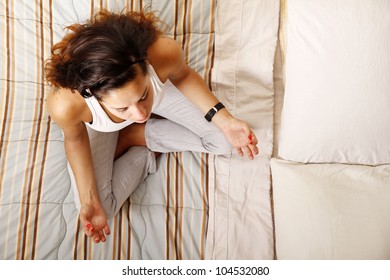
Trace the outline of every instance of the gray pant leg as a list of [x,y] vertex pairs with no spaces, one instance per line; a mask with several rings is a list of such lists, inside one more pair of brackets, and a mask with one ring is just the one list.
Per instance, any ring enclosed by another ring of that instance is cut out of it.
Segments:
[[172,85],[168,85],[166,90],[165,95],[161,102],[152,112],[165,118],[166,119],[151,119],[146,123],[145,136],[147,147],[154,151],[161,152],[188,151],[203,152],[217,154],[230,154],[232,147],[220,129],[213,124],[205,119],[203,114],[198,107],[197,107]]
[[123,204],[135,190],[146,178],[150,174],[156,172],[156,162],[154,153],[149,150],[145,147],[140,146],[136,146],[131,148],[123,155],[114,162],[112,181],[112,193],[107,193],[104,197],[100,197],[102,204],[108,219],[112,218],[120,209]]
[[[117,142],[118,132],[112,132],[108,133],[100,132],[88,128],[88,132],[91,148],[93,164],[98,192],[100,201],[108,219],[113,217],[117,213],[124,202],[144,179],[149,174],[155,172],[156,166],[154,154],[145,147],[133,147],[114,162],[114,155]],[[75,203],[78,210],[80,210],[80,203],[76,184],[74,178],[73,172],[68,167],[71,178],[72,187],[75,197]]]
[[170,152],[188,151],[209,153],[216,154],[228,154],[231,150],[231,146],[227,142],[223,133],[216,131],[209,131],[208,134],[201,137],[182,125],[170,120],[164,119],[152,119],[146,124],[145,136],[148,148],[153,151],[165,153]]

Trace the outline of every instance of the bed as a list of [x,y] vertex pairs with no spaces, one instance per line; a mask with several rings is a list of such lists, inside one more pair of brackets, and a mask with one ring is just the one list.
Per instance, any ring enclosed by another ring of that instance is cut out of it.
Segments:
[[271,163],[275,224],[276,258],[284,259],[390,259],[390,222],[389,218],[390,208],[390,126],[389,111],[390,105],[389,58],[390,41],[389,32],[390,22],[387,16],[390,6],[387,1],[324,1],[282,0],[281,5],[279,47],[275,57],[275,137],[274,154]]
[[[382,53],[389,48],[390,23],[386,16],[390,9],[387,1],[348,0],[338,4],[336,0],[233,0],[229,1],[217,0],[133,0],[38,0],[29,2],[2,0],[0,4],[0,59],[1,63],[0,86],[0,249],[0,259],[55,259],[66,260],[89,259],[196,259],[390,259],[390,187],[390,115],[390,84],[384,77],[389,74],[389,56]],[[190,152],[162,154],[158,160],[156,173],[151,175],[141,184],[109,223],[112,232],[106,243],[94,244],[81,231],[71,189],[61,131],[46,112],[45,101],[50,89],[43,77],[44,60],[50,55],[50,47],[64,35],[66,25],[87,19],[101,7],[114,11],[147,9],[155,12],[167,24],[166,33],[181,43],[188,64],[203,77],[213,92],[233,115],[248,122],[258,136],[260,153],[253,161],[239,157],[233,150],[230,155],[220,156]],[[350,54],[364,34],[379,43],[365,45]],[[346,32],[347,28],[366,25],[365,33]],[[364,104],[372,116],[368,119],[360,117]],[[365,77],[364,83],[355,85],[354,74]],[[338,64],[339,76],[332,75],[334,68],[328,61]],[[351,108],[352,119],[344,116],[345,107]],[[352,121],[357,118],[361,124],[350,129]],[[377,98],[367,98],[367,92],[375,92]],[[313,89],[320,101],[313,104]],[[369,65],[373,71],[359,71]],[[355,59],[366,54],[360,64]],[[371,55],[375,45],[378,56]],[[326,135],[318,127],[326,127]],[[318,84],[323,90],[317,94]],[[349,44],[342,45],[346,37]]]

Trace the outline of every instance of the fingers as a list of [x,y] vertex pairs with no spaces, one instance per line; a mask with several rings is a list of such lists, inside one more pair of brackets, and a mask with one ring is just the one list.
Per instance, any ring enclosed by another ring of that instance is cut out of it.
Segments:
[[91,237],[94,233],[95,231],[92,225],[91,225],[88,221],[85,227],[86,228],[83,228],[84,233],[89,237]]
[[239,155],[239,156],[243,157],[241,156],[244,156],[244,154],[242,150],[242,148],[238,147],[240,148],[236,148],[237,152]]
[[83,231],[88,237],[92,238],[93,242],[97,243],[106,241],[106,238],[103,231],[104,230],[96,231],[95,230],[91,223],[87,222],[87,224],[86,225],[82,227]]
[[255,134],[249,128],[248,130],[242,129],[242,132],[246,134],[247,140],[242,144],[243,146],[237,148],[237,151],[240,156],[244,156],[245,153],[247,155],[249,159],[253,160],[255,155],[259,154],[259,150],[257,146],[258,142],[258,140]]
[[94,232],[92,236],[91,235],[92,240],[94,243],[105,242],[106,240],[106,239],[105,235],[103,231],[97,231],[95,232]]
[[242,157],[246,154],[247,155],[249,159],[253,160],[255,156],[259,154],[259,150],[257,146],[253,145],[249,145],[245,147],[242,147],[236,148],[238,155]]
[[249,142],[250,141],[248,146],[246,147],[250,150],[249,151],[247,151],[248,156],[249,154],[253,156],[252,157],[258,154],[259,153],[258,146],[257,148],[258,141],[256,136],[252,131],[251,133],[248,137]]
[[94,233],[94,228],[91,223],[85,216],[81,211],[79,216],[83,232],[89,237],[91,237]]
[[100,237],[99,232],[95,232],[92,237],[93,242],[98,243],[100,242]]
[[104,230],[97,231],[97,232],[93,234],[93,240],[95,243],[104,242],[106,241],[106,235],[109,235],[110,233],[110,229],[107,223],[106,226],[102,229]]
[[252,155],[255,156],[259,154],[259,150],[257,146],[255,145],[249,145],[248,147],[250,150]]
[[98,232],[99,234],[99,238],[101,242],[105,242],[106,240],[106,238],[103,232],[104,231],[100,231]]
[[106,225],[103,230],[104,230],[104,231],[106,235],[110,235],[110,228],[107,223]]
[[259,154],[258,153],[258,150],[256,146],[250,145],[249,146],[241,148],[238,148],[237,150],[240,156],[244,156],[245,153],[247,155],[249,159],[253,160],[255,155]]
[[80,220],[82,229],[85,235],[91,238],[94,243],[105,242],[106,240],[106,235],[110,235],[110,229],[107,223],[106,222],[104,227],[103,227],[96,225],[96,227],[95,228],[92,224],[83,213],[80,213]]
[[242,149],[242,153],[247,155],[249,159],[253,160],[254,158],[254,157],[251,151],[248,147],[242,147],[244,148],[240,148]]
[[254,132],[250,130],[248,135],[249,145],[250,146],[257,146],[258,144],[258,140]]

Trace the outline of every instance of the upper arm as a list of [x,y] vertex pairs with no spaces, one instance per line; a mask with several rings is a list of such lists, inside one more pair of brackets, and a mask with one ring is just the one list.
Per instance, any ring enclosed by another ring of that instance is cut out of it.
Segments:
[[47,99],[47,107],[49,114],[53,120],[62,130],[66,139],[68,140],[73,139],[79,137],[83,133],[85,129],[85,125],[82,119],[85,114],[85,105],[81,103],[76,93],[72,93],[70,90],[61,88],[62,89],[55,89],[53,88],[49,95]]

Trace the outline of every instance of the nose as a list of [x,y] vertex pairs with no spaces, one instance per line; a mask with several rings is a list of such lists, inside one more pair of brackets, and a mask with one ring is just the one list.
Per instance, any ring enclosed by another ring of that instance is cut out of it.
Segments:
[[140,122],[145,121],[148,115],[147,112],[146,108],[141,106],[134,106],[134,108],[132,108],[131,113],[129,117],[129,119],[135,122]]

